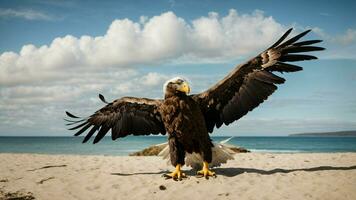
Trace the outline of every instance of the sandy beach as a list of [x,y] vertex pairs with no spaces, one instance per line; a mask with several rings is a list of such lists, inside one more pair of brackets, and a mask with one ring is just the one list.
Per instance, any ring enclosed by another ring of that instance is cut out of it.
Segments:
[[0,199],[5,199],[13,194],[27,196],[27,200],[33,198],[38,199],[185,199],[189,198],[200,199],[305,199],[318,199],[322,200],[333,199],[356,199],[356,153],[307,153],[285,154],[259,153],[236,154],[235,160],[230,161],[219,168],[214,169],[218,176],[207,180],[195,177],[194,172],[187,168],[183,168],[190,177],[179,182],[163,179],[162,174],[174,169],[159,157],[97,156],[61,155],[17,154],[0,154]]

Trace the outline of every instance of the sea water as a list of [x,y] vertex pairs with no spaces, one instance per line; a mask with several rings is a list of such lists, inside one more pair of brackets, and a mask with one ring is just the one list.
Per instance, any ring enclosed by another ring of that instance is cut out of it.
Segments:
[[[106,137],[96,144],[89,143],[82,144],[83,137],[0,137],[0,153],[29,153],[52,154],[68,154],[91,155],[127,155],[133,152],[139,151],[149,146],[166,142],[168,138],[165,136],[127,136],[129,137],[122,138],[112,141],[110,137]],[[236,145],[247,149],[253,152],[273,152],[282,153],[305,152],[356,152],[356,137],[289,137],[234,137],[229,140],[228,144]],[[216,136],[211,138],[216,142],[219,142],[227,139],[231,137]]]

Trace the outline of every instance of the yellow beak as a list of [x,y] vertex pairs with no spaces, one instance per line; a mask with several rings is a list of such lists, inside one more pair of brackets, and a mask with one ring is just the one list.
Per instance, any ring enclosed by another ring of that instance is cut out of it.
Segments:
[[178,90],[185,93],[185,94],[189,94],[190,93],[190,89],[189,85],[185,82],[184,81]]

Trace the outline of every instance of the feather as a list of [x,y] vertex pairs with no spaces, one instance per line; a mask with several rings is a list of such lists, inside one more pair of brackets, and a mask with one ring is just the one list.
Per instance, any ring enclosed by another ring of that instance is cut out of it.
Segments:
[[250,98],[250,102],[252,105],[250,107],[251,110],[256,107],[259,103],[257,91],[255,89],[254,85],[251,83],[255,81],[254,80],[250,80],[247,85],[248,85],[247,93],[249,94]]
[[306,40],[308,41],[297,42],[299,43],[294,43],[293,46],[297,46],[310,45],[322,42],[324,40]]
[[256,84],[258,84],[260,88],[261,88],[259,92],[263,95],[260,96],[264,99],[262,100],[266,100],[268,96],[272,94],[277,88],[278,87],[273,84],[264,82],[265,81],[261,81],[257,79],[254,80],[256,80]]
[[267,49],[271,49],[277,46],[290,34],[293,29],[294,28],[290,28],[289,30],[285,32],[281,38],[271,46]]
[[112,140],[115,140],[120,133],[120,124],[121,120],[118,120],[113,126],[111,131],[112,133],[111,138],[112,136]]
[[270,72],[266,71],[261,71],[254,73],[254,74],[253,78],[266,83],[274,84],[283,84],[285,81],[285,79],[278,76]]
[[297,53],[302,52],[319,51],[324,50],[325,48],[313,46],[294,46],[293,44],[293,46],[283,49],[282,52],[287,53]]
[[70,130],[74,130],[79,128],[89,123],[90,122],[86,121],[85,122],[74,127],[67,129]]
[[68,116],[72,118],[81,118],[79,117],[78,117],[72,114],[67,111],[64,112],[68,115],[66,116]]
[[281,62],[277,62],[276,64],[272,66],[267,68],[268,71],[272,71],[287,72],[292,72],[301,71],[303,68],[302,67],[290,64]]
[[75,134],[74,136],[78,136],[88,129],[91,125],[92,124],[88,124],[85,126],[76,133]]
[[83,141],[82,142],[82,143],[86,143],[97,130],[98,130],[99,126],[94,126],[88,133],[85,137]]
[[101,94],[99,94],[99,96],[100,100],[104,103],[109,104],[105,99],[105,97]]
[[67,123],[66,126],[68,126],[76,124],[84,121],[88,119],[77,120],[79,121],[73,121],[64,119],[64,120],[69,122],[71,123]]
[[295,42],[297,41],[311,31],[311,29],[308,29],[310,30],[305,31],[290,39],[280,45],[279,48],[280,48],[290,45]]
[[100,128],[100,129],[95,138],[93,142],[93,144],[95,144],[101,140],[109,130],[111,128],[109,127],[105,124]]
[[287,61],[291,62],[298,61],[308,60],[317,59],[317,57],[309,55],[293,54],[290,54],[282,56],[279,60],[282,62],[289,62]]
[[69,122],[77,122],[75,121],[64,118],[63,119],[64,121]]

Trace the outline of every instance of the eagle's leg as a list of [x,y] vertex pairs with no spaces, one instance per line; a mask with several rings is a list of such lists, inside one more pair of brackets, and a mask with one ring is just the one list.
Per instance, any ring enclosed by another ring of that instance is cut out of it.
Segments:
[[209,144],[209,146],[206,146],[203,150],[202,154],[204,162],[203,161],[203,166],[202,170],[199,171],[198,170],[197,175],[201,175],[205,177],[207,180],[210,176],[215,177],[216,177],[215,172],[209,170],[209,164],[212,160],[212,151],[213,143],[212,145],[211,141],[209,137],[208,139],[205,143],[205,144]]
[[183,145],[174,137],[171,136],[170,135],[168,144],[169,142],[170,157],[172,165],[175,166],[175,170],[171,173],[163,175],[167,178],[171,178],[174,180],[182,180],[182,178],[186,178],[186,175],[181,171],[181,167],[186,163],[184,161],[185,157],[185,151]]
[[171,178],[174,180],[183,180],[181,179],[186,177],[186,176],[181,170],[181,164],[177,164],[175,170],[172,172],[168,174],[163,175],[168,179]]
[[209,165],[207,161],[205,161],[203,162],[203,166],[202,170],[198,171],[197,173],[198,175],[202,175],[206,178],[208,179],[209,176],[216,177],[216,176],[215,172],[209,170]]

